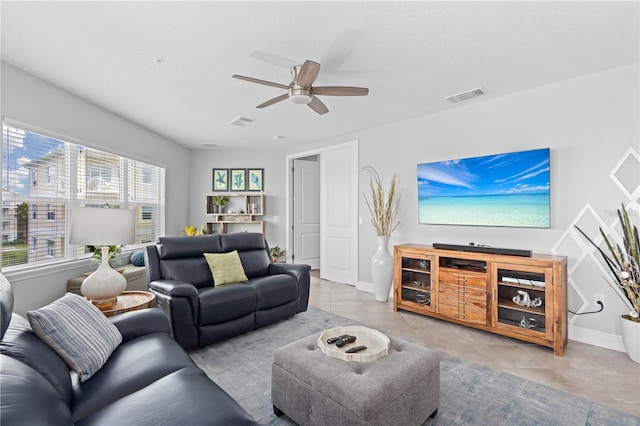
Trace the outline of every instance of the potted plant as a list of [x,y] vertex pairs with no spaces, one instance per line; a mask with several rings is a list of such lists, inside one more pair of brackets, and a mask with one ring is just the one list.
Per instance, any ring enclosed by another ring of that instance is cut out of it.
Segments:
[[[219,195],[221,196],[214,196],[212,200],[214,205],[214,213],[223,213],[224,209],[227,205],[229,201],[229,198],[225,196]],[[216,209],[216,205],[219,211],[215,211]]]
[[281,257],[285,255],[286,250],[282,249],[277,245],[275,246],[270,248],[270,255],[272,263],[276,263]]
[[[118,256],[122,251],[122,245],[109,245],[108,260],[112,267],[114,265],[115,261],[118,257]],[[102,249],[101,251],[102,246],[95,246],[89,245],[87,247],[89,251],[93,253],[91,259],[97,262],[101,262],[102,258]]]
[[628,214],[623,204],[618,213],[623,236],[622,241],[623,247],[616,243],[599,227],[600,233],[607,248],[608,253],[602,249],[577,226],[574,226],[599,252],[610,271],[612,279],[610,283],[630,310],[629,314],[622,315],[621,321],[623,342],[629,356],[634,361],[640,363],[640,240],[637,226],[631,224]]
[[393,259],[388,249],[388,241],[391,234],[398,226],[397,215],[400,196],[399,185],[399,179],[397,173],[393,174],[386,187],[383,178],[372,166],[362,168],[370,174],[369,197],[365,196],[365,201],[371,215],[371,222],[376,232],[378,243],[378,247],[371,259],[371,270],[375,296],[377,301],[387,301],[392,284],[393,272]]

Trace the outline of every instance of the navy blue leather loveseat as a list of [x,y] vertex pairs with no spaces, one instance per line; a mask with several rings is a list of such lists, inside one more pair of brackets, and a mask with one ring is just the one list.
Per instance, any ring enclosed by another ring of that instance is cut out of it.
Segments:
[[33,332],[26,318],[13,313],[13,295],[11,284],[0,274],[0,424],[4,426],[29,425],[65,426],[78,425],[154,425],[254,425],[254,421],[245,410],[203,372],[171,337],[169,323],[164,313],[158,308],[128,312],[110,318],[123,336],[123,340],[100,369],[90,378],[81,384],[77,374],[69,369],[61,357]]
[[[156,295],[157,305],[165,310],[171,320],[173,335],[177,342],[185,348],[201,347],[290,317],[307,310],[310,284],[309,265],[270,263],[269,248],[262,233],[236,233],[200,236],[161,237],[156,245],[145,247],[145,261],[150,291]],[[217,286],[203,253],[227,253],[237,250],[248,282]]]

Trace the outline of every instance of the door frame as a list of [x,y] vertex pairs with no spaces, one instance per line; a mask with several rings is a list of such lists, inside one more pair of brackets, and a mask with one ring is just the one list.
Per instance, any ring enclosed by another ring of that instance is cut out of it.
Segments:
[[[293,221],[292,212],[293,206],[291,202],[293,195],[292,174],[293,160],[310,156],[318,155],[319,163],[322,163],[322,153],[328,152],[343,148],[355,146],[357,152],[358,150],[358,140],[351,141],[291,154],[285,156],[285,164],[286,170],[285,179],[286,195],[285,199],[286,207],[286,226],[285,235],[287,243],[287,248],[293,247],[293,235],[291,228]],[[353,285],[357,285],[359,278],[359,243],[357,240],[355,250],[356,250],[355,263],[356,281]],[[354,184],[353,193],[357,194],[359,189],[359,182],[357,178]],[[325,231],[321,223],[320,232],[320,238],[322,242]],[[287,262],[291,261],[291,251],[287,250],[286,258]],[[354,211],[354,223],[358,223],[358,211]],[[353,164],[356,175],[359,169],[359,164]],[[321,198],[320,205],[321,210],[326,208]],[[322,186],[323,177],[321,172],[320,180]]]

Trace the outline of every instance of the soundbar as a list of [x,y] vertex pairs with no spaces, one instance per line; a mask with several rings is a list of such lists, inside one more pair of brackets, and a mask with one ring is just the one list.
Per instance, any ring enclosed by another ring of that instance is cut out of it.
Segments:
[[533,255],[531,250],[514,249],[492,247],[481,245],[461,245],[437,243],[433,243],[433,247],[436,249],[460,251],[465,251],[485,253],[506,255],[530,257]]

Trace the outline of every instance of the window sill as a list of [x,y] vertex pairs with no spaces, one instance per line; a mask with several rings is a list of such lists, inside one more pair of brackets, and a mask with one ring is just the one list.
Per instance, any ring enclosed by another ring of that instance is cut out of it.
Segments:
[[7,270],[3,270],[2,272],[9,281],[14,282],[36,278],[58,273],[73,270],[78,270],[78,274],[80,274],[86,270],[93,262],[88,258],[68,260],[58,262],[39,265],[33,265]]
[[[10,282],[17,282],[59,273],[76,270],[78,275],[88,271],[91,266],[97,266],[98,262],[91,260],[90,254],[85,257],[59,261],[38,265],[34,265],[19,267],[14,268],[16,269],[2,270],[1,272]],[[128,250],[120,255],[121,263],[128,263],[122,261],[127,259],[135,252],[143,247],[138,247],[131,250]]]

